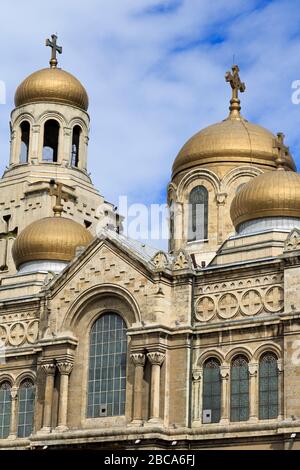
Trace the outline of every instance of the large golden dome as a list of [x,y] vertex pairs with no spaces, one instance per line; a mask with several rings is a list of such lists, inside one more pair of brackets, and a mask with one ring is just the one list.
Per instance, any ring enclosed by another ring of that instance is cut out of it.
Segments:
[[[173,165],[173,177],[179,172],[185,170],[201,165],[206,165],[209,163],[219,163],[248,164],[250,163],[263,165],[275,168],[275,160],[278,150],[273,146],[276,138],[270,131],[258,125],[249,122],[241,116],[230,115],[228,118],[221,122],[208,126],[193,136],[183,147],[180,151]],[[291,156],[287,156],[286,164],[290,169],[295,170],[295,164]]]
[[69,73],[61,69],[54,67],[50,68],[46,68],[33,73],[22,82],[17,89],[15,96],[15,106],[18,107],[27,104],[41,102],[53,102],[61,104],[65,104],[77,107],[87,111],[89,102],[87,92],[79,80]]
[[93,237],[87,229],[76,222],[70,219],[62,217],[48,217],[36,221],[27,226],[17,237],[13,245],[12,254],[17,268],[24,263],[32,261],[62,261],[69,262],[75,257],[77,247],[86,247],[91,241]]
[[236,229],[241,223],[261,218],[272,217],[291,217],[300,218],[300,174],[292,171],[286,171],[282,169],[272,171],[268,171],[252,179],[241,188],[234,198],[231,205],[231,219]]

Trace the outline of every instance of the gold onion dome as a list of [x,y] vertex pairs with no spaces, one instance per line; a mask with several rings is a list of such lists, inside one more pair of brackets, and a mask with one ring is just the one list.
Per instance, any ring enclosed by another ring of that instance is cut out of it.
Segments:
[[279,170],[268,171],[254,178],[244,185],[235,196],[231,205],[231,219],[236,229],[242,223],[257,219],[271,217],[287,217],[300,218],[300,175],[295,172],[278,169]]
[[86,91],[82,84],[71,74],[59,68],[45,68],[32,74],[21,83],[17,89],[15,96],[15,106],[17,107],[31,103],[44,102],[51,102],[70,105],[87,111],[88,107],[88,96]]
[[44,102],[51,102],[70,105],[87,111],[89,102],[87,93],[80,81],[71,74],[57,67],[57,63],[56,52],[62,53],[62,48],[56,45],[57,36],[52,34],[52,41],[46,39],[46,45],[52,47],[52,56],[50,62],[50,68],[46,68],[33,73],[22,82],[17,89],[15,95],[15,106],[17,107],[31,103]]
[[[263,127],[249,122],[240,115],[240,101],[238,97],[238,91],[244,92],[246,86],[240,81],[238,66],[234,65],[231,72],[227,72],[225,76],[226,81],[230,82],[232,90],[232,98],[230,102],[230,115],[223,121],[209,126],[197,133],[191,138],[187,142],[182,148],[176,158],[173,165],[173,177],[180,172],[202,165],[207,165],[208,163],[259,164],[275,168],[275,158],[277,154],[276,148],[274,148],[274,141],[276,138],[272,133]],[[286,160],[286,166],[293,170],[297,170],[295,164],[290,154]]]
[[35,261],[59,261],[70,262],[76,255],[76,249],[80,247],[85,247],[89,245],[93,238],[89,231],[78,223],[70,219],[63,217],[48,217],[36,221],[27,226],[17,237],[12,248],[12,253],[17,269],[26,262]]

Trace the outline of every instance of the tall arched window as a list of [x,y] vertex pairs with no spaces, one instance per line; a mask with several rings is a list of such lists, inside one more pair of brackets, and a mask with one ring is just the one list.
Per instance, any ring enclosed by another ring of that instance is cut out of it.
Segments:
[[278,414],[278,372],[277,357],[272,353],[266,353],[261,357],[259,365],[259,419],[272,419],[277,418]]
[[219,361],[215,358],[211,358],[206,361],[204,365],[203,374],[203,412],[210,410],[211,414],[211,422],[216,423],[220,421],[221,405],[221,386],[220,365]]
[[196,186],[191,192],[189,198],[189,209],[188,232],[188,241],[205,240],[208,238],[208,193],[207,189],[203,186]]
[[21,140],[20,159],[20,163],[27,163],[28,161],[29,152],[30,134],[30,125],[28,121],[23,121],[20,126],[21,136]]
[[80,126],[76,125],[73,129],[72,142],[71,161],[71,165],[77,167],[78,167],[79,159],[80,142],[81,134],[82,131]]
[[127,340],[127,331],[126,324],[120,316],[114,313],[105,313],[95,323],[92,328],[90,335],[90,347],[89,364],[88,387],[88,402],[87,413],[88,417],[93,418],[103,416],[117,416],[125,414],[126,382]]
[[46,122],[44,128],[44,134],[43,153],[42,157],[44,161],[51,162],[57,162],[58,154],[59,132],[60,127],[58,121],[51,119]]
[[7,381],[5,381],[0,384],[0,438],[4,439],[8,437],[10,432],[11,410],[11,384]]
[[18,431],[17,433],[18,437],[27,437],[31,434],[33,430],[34,416],[35,392],[35,387],[33,383],[30,379],[25,379],[21,384],[19,389],[18,398],[19,402],[18,415]]
[[246,357],[242,356],[238,356],[232,361],[231,370],[231,421],[247,421],[249,418],[249,372],[248,361]]

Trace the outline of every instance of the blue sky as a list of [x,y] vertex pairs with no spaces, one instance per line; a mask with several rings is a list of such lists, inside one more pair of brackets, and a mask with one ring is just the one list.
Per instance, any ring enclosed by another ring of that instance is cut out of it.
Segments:
[[300,107],[291,102],[291,83],[300,78],[300,14],[299,1],[289,0],[268,1],[250,0],[111,0],[51,0],[51,2],[13,0],[1,2],[0,54],[1,60],[0,77],[7,85],[7,105],[0,105],[0,170],[4,170],[9,154],[9,117],[16,87],[30,72],[48,66],[49,52],[44,45],[45,38],[56,32],[64,49],[59,65],[77,76],[87,88],[90,97],[91,135],[89,151],[89,167],[95,184],[107,199],[117,203],[119,194],[128,196],[131,202],[159,203],[165,201],[165,190],[170,178],[172,163],[181,147],[188,138],[203,127],[227,117],[230,90],[224,79],[224,72],[230,68],[234,56],[240,67],[242,80],[246,82],[247,90],[242,96],[242,112],[246,118],[263,125],[274,132],[283,131],[298,165],[300,160]]

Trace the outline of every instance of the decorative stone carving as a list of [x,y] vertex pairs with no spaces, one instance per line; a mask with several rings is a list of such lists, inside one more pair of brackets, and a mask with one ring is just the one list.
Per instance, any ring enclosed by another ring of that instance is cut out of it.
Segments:
[[293,251],[300,250],[300,230],[295,228],[291,231],[286,240],[284,247],[284,251]]
[[26,336],[25,326],[22,323],[18,322],[11,326],[9,336],[9,341],[12,346],[18,346],[22,344],[25,340]]
[[152,365],[157,365],[161,366],[163,363],[165,359],[165,354],[160,352],[149,352],[148,354],[147,352],[147,357]]
[[258,364],[256,363],[249,363],[249,374],[252,378],[253,377],[257,376],[258,370]]
[[174,264],[173,266],[174,270],[188,269],[189,267],[189,260],[185,253],[182,251],[180,251],[175,259]]
[[61,375],[70,375],[71,372],[73,368],[73,363],[69,361],[60,361],[62,362],[58,362],[57,365],[59,371]]
[[200,381],[202,377],[202,371],[198,369],[196,369],[192,371],[192,376],[194,381]]
[[27,325],[27,341],[30,343],[35,343],[38,338],[39,328],[39,322],[38,320],[34,320]]
[[260,293],[256,290],[250,289],[243,294],[241,301],[241,308],[244,314],[249,315],[255,315],[259,313],[263,306],[261,297]]
[[1,345],[5,345],[7,344],[8,334],[6,326],[2,325],[0,325],[0,337]]
[[167,257],[165,253],[161,251],[160,251],[156,253],[156,254],[152,259],[152,261],[157,269],[165,269],[168,265],[168,261]]
[[218,304],[218,313],[221,318],[227,319],[231,318],[237,313],[239,306],[238,300],[236,296],[235,295],[231,293],[227,293],[220,298]]
[[146,358],[144,353],[132,353],[130,356],[130,357],[132,361],[136,368],[138,366],[144,367]]
[[282,310],[284,305],[284,291],[282,287],[280,286],[274,286],[267,290],[267,291],[265,295],[265,305],[268,310],[272,312],[277,312]]
[[215,314],[216,308],[215,303],[213,298],[209,296],[205,296],[201,297],[196,301],[195,310],[196,315],[197,319],[203,322],[205,321],[209,321]]
[[53,362],[49,362],[51,363],[44,363],[40,366],[43,371],[46,375],[53,375],[55,374],[56,366]]

